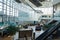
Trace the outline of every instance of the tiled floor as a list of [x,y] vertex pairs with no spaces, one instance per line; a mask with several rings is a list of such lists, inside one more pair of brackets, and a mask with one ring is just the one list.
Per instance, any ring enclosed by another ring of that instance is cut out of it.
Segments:
[[[28,29],[31,29],[32,27],[33,31],[34,32],[35,32],[35,38],[36,38],[44,32],[43,30],[39,31],[35,31],[35,27],[36,26],[29,26]],[[18,39],[18,33],[16,33],[15,37],[14,35],[14,40]],[[22,38],[22,40],[23,40],[23,39]]]
[[35,31],[35,39],[39,36],[45,31],[42,30],[40,31]]
[[35,28],[37,26],[31,26],[27,27],[30,29],[31,27],[33,30],[33,32],[35,32],[35,38],[36,38],[44,32],[43,30],[39,31],[35,31]]

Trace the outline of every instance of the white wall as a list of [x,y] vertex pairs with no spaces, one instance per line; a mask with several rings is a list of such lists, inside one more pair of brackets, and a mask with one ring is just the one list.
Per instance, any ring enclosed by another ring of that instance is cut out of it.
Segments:
[[55,5],[54,6],[54,11],[56,12],[60,11],[60,3],[59,3]]
[[57,5],[57,9],[59,12],[60,8],[60,3],[58,4]]
[[60,20],[60,3],[59,3],[55,5],[54,6],[54,12],[55,10],[54,16],[55,14],[54,19],[56,20]]
[[58,4],[56,3],[60,3],[60,0],[53,0],[53,5]]

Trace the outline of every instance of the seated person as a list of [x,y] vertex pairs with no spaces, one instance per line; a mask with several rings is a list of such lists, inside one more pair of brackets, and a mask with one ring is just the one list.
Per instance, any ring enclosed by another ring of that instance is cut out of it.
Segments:
[[41,27],[39,23],[38,25],[37,25],[35,30],[41,30]]
[[28,27],[28,25],[25,25],[24,28],[27,29]]

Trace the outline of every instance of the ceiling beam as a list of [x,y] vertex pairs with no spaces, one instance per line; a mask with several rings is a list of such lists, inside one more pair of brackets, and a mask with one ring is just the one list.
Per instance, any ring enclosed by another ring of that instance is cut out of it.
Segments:
[[18,3],[21,3],[21,1],[19,0],[14,0]]
[[42,4],[38,1],[40,0],[28,0],[35,5],[37,7],[42,6]]

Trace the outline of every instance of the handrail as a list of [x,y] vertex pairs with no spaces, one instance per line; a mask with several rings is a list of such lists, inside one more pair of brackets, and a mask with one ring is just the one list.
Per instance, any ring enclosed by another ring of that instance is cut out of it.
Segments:
[[58,21],[54,26],[49,29],[48,29],[38,37],[34,40],[44,40],[49,36],[56,30],[59,28],[60,24]]

